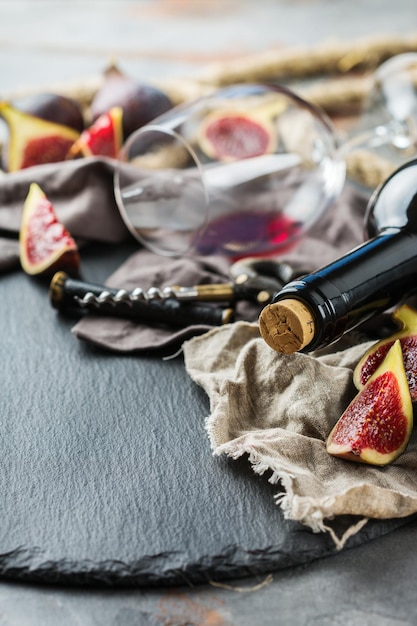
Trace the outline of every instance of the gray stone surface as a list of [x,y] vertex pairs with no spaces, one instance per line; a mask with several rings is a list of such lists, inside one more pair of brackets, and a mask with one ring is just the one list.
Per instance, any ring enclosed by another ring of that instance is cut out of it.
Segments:
[[[207,62],[281,45],[301,45],[339,38],[351,40],[365,36],[414,32],[417,27],[416,0],[311,0],[281,1],[159,0],[137,1],[0,0],[0,96],[10,91],[38,85],[96,76],[111,58],[117,58],[127,70],[141,77],[159,77],[198,73],[199,68]],[[372,626],[415,625],[417,618],[415,595],[417,526],[411,523],[379,539],[303,566],[272,573],[272,581],[263,576],[230,582],[230,589],[211,585],[165,589],[101,590],[20,584],[3,580],[0,584],[0,625],[48,626],[82,624],[87,626],[144,625],[248,626],[253,624],[303,626]],[[10,356],[2,353],[2,367]]]

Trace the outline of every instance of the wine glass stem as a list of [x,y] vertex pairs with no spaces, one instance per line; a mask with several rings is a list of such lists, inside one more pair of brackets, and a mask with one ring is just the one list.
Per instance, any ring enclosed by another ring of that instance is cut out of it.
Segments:
[[384,146],[394,149],[399,155],[403,151],[409,150],[415,142],[415,137],[407,121],[399,120],[392,120],[386,124],[377,126],[368,130],[363,131],[353,135],[340,143],[339,151],[341,156],[345,158],[350,153],[360,149],[374,150]]

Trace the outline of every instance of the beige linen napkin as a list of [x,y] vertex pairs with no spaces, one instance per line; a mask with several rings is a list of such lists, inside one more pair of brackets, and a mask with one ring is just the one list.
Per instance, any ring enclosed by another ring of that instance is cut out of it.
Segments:
[[[371,342],[362,343],[359,334],[352,333],[331,348],[314,354],[281,355],[271,350],[260,337],[257,324],[244,321],[210,331],[183,344],[186,369],[192,379],[204,389],[210,398],[210,412],[206,425],[214,455],[227,455],[235,459],[245,454],[256,473],[267,474],[271,483],[280,483],[283,490],[277,493],[276,500],[288,519],[298,520],[315,531],[328,531],[339,548],[371,518],[382,519],[403,518],[417,512],[417,441],[414,435],[405,453],[392,464],[381,469],[330,457],[325,450],[325,441],[332,427],[356,392],[352,383],[352,370]],[[342,515],[355,516],[343,536],[337,538],[329,520]]]

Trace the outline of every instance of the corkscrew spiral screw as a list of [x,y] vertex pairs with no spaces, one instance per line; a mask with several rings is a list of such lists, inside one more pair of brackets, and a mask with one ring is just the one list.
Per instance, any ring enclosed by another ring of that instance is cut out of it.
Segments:
[[49,293],[52,306],[61,311],[77,310],[92,313],[133,319],[147,323],[156,324],[163,324],[175,327],[182,327],[195,324],[216,325],[227,323],[232,320],[234,312],[232,308],[211,307],[197,302],[190,302],[197,299],[191,293],[194,288],[177,288],[172,287],[164,288],[151,287],[145,290],[138,287],[131,291],[124,289],[108,289],[101,285],[95,285],[69,277],[63,272],[57,272],[53,278],[50,285]]
[[105,289],[98,294],[88,291],[82,296],[75,295],[74,299],[81,308],[87,308],[92,307],[99,308],[104,305],[117,306],[124,303],[128,306],[133,306],[133,304],[138,302],[145,303],[152,301],[164,301],[169,299],[190,300],[192,299],[190,294],[185,294],[176,291],[171,287],[162,288],[152,287],[145,289],[138,287],[131,291],[123,289],[119,289],[115,294]]

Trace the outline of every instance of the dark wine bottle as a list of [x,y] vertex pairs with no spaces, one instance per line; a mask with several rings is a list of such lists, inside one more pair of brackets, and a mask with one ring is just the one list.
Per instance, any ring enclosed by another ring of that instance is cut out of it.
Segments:
[[327,346],[361,323],[403,301],[417,290],[417,158],[401,166],[375,191],[368,204],[365,217],[368,240],[332,263],[315,272],[288,283],[261,312],[259,320],[261,336],[277,352],[290,353],[299,351],[308,352]]

